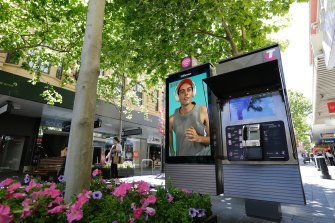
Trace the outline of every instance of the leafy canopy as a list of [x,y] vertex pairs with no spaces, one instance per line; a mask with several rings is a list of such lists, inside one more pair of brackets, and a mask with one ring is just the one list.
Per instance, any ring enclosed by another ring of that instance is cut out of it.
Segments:
[[294,126],[296,139],[298,143],[302,142],[305,148],[308,149],[310,148],[310,139],[309,137],[310,133],[310,129],[311,129],[307,121],[308,117],[312,112],[312,105],[309,99],[306,98],[302,93],[289,90],[288,93],[289,101],[290,105],[290,109]]

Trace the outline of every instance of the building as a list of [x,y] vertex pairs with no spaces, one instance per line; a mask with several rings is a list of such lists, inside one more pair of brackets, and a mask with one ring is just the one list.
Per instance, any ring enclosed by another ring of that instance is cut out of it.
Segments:
[[313,65],[313,119],[312,128],[313,142],[317,144],[325,144],[333,146],[335,142],[335,2],[332,0],[310,0],[310,38],[311,58],[311,62]]
[[[61,87],[62,72],[59,68],[48,65],[41,66],[42,75],[39,81],[35,86],[28,82],[31,78],[30,73],[21,68],[22,61],[18,62],[11,61],[11,54],[0,53],[0,172],[16,171],[21,172],[30,166],[38,163],[40,157],[45,155],[50,156],[60,156],[60,152],[68,142],[69,128],[73,114],[72,110],[75,92],[75,88],[74,84]],[[137,166],[141,164],[141,160],[149,158],[154,154],[159,158],[161,154],[162,144],[162,136],[159,132],[159,120],[162,110],[158,110],[163,104],[162,98],[165,93],[156,91],[154,100],[151,100],[149,96],[138,90],[138,95],[142,96],[142,102],[149,112],[147,118],[143,112],[138,112],[134,111],[130,120],[123,118],[123,144],[126,151],[126,157],[134,161]],[[119,113],[114,106],[98,99],[97,104],[95,118],[97,128],[94,129],[94,140],[93,145],[94,153],[93,162],[99,162],[108,138],[118,135],[119,129]],[[53,106],[47,105],[41,94],[49,84],[52,85],[59,94],[62,95],[63,101],[61,104],[57,103]]]

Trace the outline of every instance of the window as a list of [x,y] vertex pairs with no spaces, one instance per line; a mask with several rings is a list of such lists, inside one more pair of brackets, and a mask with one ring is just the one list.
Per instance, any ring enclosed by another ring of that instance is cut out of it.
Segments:
[[135,91],[137,96],[140,100],[140,104],[141,106],[143,102],[142,101],[142,97],[143,95],[140,84],[136,84],[134,87],[134,91]]
[[56,78],[60,80],[62,79],[63,67],[61,66],[60,65],[57,69],[56,74]]
[[20,58],[19,54],[15,53],[7,53],[7,56],[5,62],[8,63],[14,64],[18,65],[19,64],[19,60]]
[[155,111],[159,111],[159,91],[155,91]]
[[28,64],[31,69],[40,69],[40,71],[44,73],[49,74],[50,70],[50,62],[46,61],[48,62],[44,62],[38,61],[36,65],[32,62],[30,60]]

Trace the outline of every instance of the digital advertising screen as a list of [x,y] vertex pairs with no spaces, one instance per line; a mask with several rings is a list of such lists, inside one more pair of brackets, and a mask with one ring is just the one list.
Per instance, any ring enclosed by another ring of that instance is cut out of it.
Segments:
[[209,163],[213,161],[213,153],[211,144],[210,125],[211,104],[207,85],[203,80],[210,76],[210,64],[204,64],[169,76],[166,83],[167,100],[166,113],[166,161],[172,163]]
[[272,95],[271,93],[263,93],[265,94],[260,94],[242,97],[240,98],[231,99],[229,103],[230,107],[230,119],[232,122],[236,121],[253,119],[256,120],[260,118],[266,117],[270,117],[275,115],[275,108],[273,100]]

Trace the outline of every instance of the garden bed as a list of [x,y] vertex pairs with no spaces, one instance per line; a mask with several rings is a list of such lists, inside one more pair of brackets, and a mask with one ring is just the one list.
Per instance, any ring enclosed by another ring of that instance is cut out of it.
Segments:
[[174,187],[169,183],[168,192],[162,187],[158,187],[154,193],[150,192],[150,185],[142,181],[129,183],[125,182],[121,183],[118,179],[107,181],[102,178],[102,170],[96,169],[92,173],[93,178],[91,183],[90,190],[84,190],[79,194],[69,203],[65,203],[63,198],[65,186],[64,177],[60,175],[58,183],[40,182],[31,178],[27,175],[22,183],[9,178],[1,182],[0,193],[0,218],[2,223],[13,222],[91,222],[95,223],[106,222],[120,223],[125,222],[131,223],[140,222],[201,222],[212,223],[216,222],[216,216],[212,216],[210,196],[190,192],[186,189],[181,190]]

